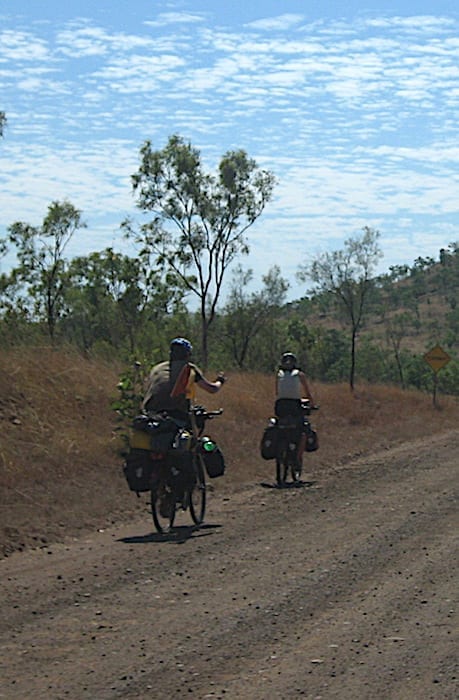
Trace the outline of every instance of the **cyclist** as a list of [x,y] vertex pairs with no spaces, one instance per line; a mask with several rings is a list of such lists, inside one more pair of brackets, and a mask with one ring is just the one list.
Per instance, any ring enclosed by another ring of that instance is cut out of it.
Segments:
[[[276,382],[275,391],[276,393],[275,412],[277,416],[294,415],[303,416],[302,403],[302,399],[308,399],[312,407],[315,403],[308,382],[304,373],[298,366],[298,362],[296,356],[290,352],[285,352],[282,356],[276,376]],[[306,443],[307,432],[302,430],[299,442],[297,455],[300,463],[301,463]]]
[[[195,397],[195,387],[198,386],[209,393],[218,393],[226,380],[224,373],[219,373],[215,381],[208,381],[198,367],[190,361],[192,350],[191,342],[185,338],[178,337],[171,340],[169,360],[157,364],[151,370],[145,395],[142,405],[143,412],[152,413],[166,412],[179,427],[193,430],[190,418],[190,409]],[[194,477],[192,473],[190,452],[185,452],[177,460],[176,467],[179,471],[177,486],[183,490],[183,498],[187,488],[192,485]],[[171,506],[167,495],[163,505],[163,515]]]
[[184,425],[188,425],[189,419],[189,409],[195,397],[195,387],[198,386],[209,393],[217,393],[226,381],[224,374],[220,372],[214,382],[207,380],[201,370],[194,364],[190,360],[193,348],[189,340],[178,336],[171,341],[169,359],[154,366],[150,373],[145,396],[141,406],[145,412],[155,412],[165,411]]

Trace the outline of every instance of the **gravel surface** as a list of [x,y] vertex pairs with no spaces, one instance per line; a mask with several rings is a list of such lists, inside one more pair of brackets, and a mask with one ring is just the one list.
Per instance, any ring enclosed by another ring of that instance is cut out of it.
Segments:
[[459,431],[453,431],[356,460],[300,487],[279,489],[266,484],[253,484],[233,494],[220,496],[217,484],[209,496],[206,523],[200,528],[191,528],[189,513],[180,514],[175,531],[163,537],[154,533],[147,507],[143,518],[132,523],[32,551],[16,553],[1,561],[0,698],[73,700],[203,698],[273,700],[294,698],[356,700],[456,699],[459,695],[457,596],[458,586],[458,517]]

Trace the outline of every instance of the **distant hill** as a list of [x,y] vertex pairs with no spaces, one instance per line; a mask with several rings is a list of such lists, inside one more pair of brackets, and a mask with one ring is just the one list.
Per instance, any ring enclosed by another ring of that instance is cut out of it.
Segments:
[[[457,244],[451,244],[450,251],[441,250],[439,262],[429,259],[418,258],[412,266],[398,266],[391,268],[390,272],[374,279],[372,288],[368,298],[367,312],[360,333],[360,338],[367,338],[383,346],[389,345],[392,340],[398,339],[403,348],[412,352],[422,354],[434,344],[440,343],[454,352],[459,350],[459,253]],[[306,298],[297,303],[296,310],[301,310],[308,325],[321,327],[325,329],[345,329],[348,324],[344,317],[341,322],[331,294]]]

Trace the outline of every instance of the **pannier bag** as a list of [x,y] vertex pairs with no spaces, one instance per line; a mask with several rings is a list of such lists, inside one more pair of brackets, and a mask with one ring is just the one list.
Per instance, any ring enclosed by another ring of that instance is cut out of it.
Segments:
[[276,458],[279,438],[279,431],[276,419],[272,418],[263,433],[260,445],[260,451],[262,459],[270,460]]
[[134,491],[138,493],[150,490],[152,482],[155,476],[155,471],[160,469],[158,463],[153,460],[149,451],[143,449],[131,448],[123,465],[123,471],[128,484],[131,491]]
[[166,453],[171,447],[178,430],[176,423],[171,418],[158,415],[152,417],[142,414],[134,418],[129,442],[131,448],[149,450],[155,453]]
[[185,490],[191,490],[195,483],[195,475],[192,462],[193,458],[190,452],[183,451],[174,449],[169,452],[167,458],[167,478],[169,486],[181,497]]
[[224,475],[226,466],[223,454],[215,442],[208,437],[201,437],[199,447],[201,456],[202,455],[206,471],[209,478],[213,479]]
[[306,433],[306,443],[305,450],[308,452],[316,451],[319,447],[318,436],[316,431],[310,426],[309,426]]

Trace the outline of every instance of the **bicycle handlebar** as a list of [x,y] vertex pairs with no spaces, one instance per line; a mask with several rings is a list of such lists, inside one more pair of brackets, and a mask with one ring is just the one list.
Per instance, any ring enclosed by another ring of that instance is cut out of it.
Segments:
[[319,410],[320,406],[318,405],[314,405],[310,403],[309,399],[302,399],[301,402],[302,408],[313,411],[318,410]]
[[210,419],[223,413],[223,409],[221,408],[215,410],[207,411],[204,407],[200,406],[193,406],[190,411],[193,415],[202,417],[206,419]]

